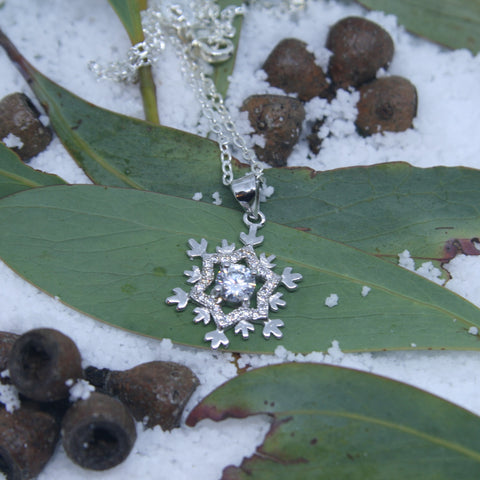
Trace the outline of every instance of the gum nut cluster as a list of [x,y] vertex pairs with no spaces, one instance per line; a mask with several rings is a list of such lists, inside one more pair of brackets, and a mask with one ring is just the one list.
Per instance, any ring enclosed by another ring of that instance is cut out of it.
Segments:
[[139,365],[127,371],[112,371],[89,366],[83,371],[81,355],[75,343],[67,336],[57,330],[48,328],[38,328],[19,335],[7,332],[0,332],[0,365],[3,371],[8,371],[8,377],[2,377],[2,382],[15,390],[18,404],[4,404],[0,411],[0,471],[9,479],[24,480],[36,477],[42,470],[53,454],[60,437],[64,449],[69,458],[83,468],[93,470],[106,470],[119,464],[128,456],[136,440],[136,429],[135,420],[140,421],[148,428],[159,424],[165,431],[179,426],[180,417],[186,403],[199,383],[197,377],[186,367],[174,363],[156,361]]
[[[398,76],[385,76],[377,78],[379,70],[387,70],[394,56],[394,44],[390,35],[379,25],[364,18],[351,16],[341,19],[330,28],[325,46],[331,53],[326,74],[316,62],[315,55],[309,50],[307,43],[295,38],[286,38],[279,42],[271,52],[262,67],[270,85],[281,89],[288,94],[296,94],[296,98],[278,95],[256,95],[245,100],[242,109],[248,111],[251,125],[255,134],[263,135],[266,144],[262,147],[255,145],[257,157],[273,166],[285,166],[294,146],[299,139],[305,114],[302,104],[316,97],[332,100],[339,89],[359,91],[360,99],[357,105],[358,115],[355,123],[359,134],[365,136],[381,132],[400,132],[412,127],[412,123],[417,111],[417,90],[409,80]],[[320,151],[322,139],[317,135],[325,119],[321,117],[315,121],[307,138],[312,152],[316,154]]]

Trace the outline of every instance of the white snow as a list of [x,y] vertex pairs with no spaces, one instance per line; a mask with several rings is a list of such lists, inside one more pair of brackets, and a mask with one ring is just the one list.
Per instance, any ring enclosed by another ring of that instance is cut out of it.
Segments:
[[[286,37],[296,37],[306,42],[321,65],[329,58],[324,46],[329,26],[347,15],[365,15],[388,30],[394,40],[396,52],[389,70],[381,75],[402,75],[416,85],[419,96],[419,107],[413,130],[362,138],[354,131],[356,93],[341,91],[331,106],[319,99],[308,103],[304,132],[289,161],[290,166],[305,165],[318,170],[403,160],[419,167],[442,165],[479,168],[480,137],[477,132],[480,121],[480,88],[480,57],[465,50],[449,51],[406,33],[393,16],[377,12],[367,13],[356,4],[319,0],[311,3],[307,14],[300,14],[296,22],[268,11],[251,11],[246,16],[227,105],[243,132],[249,133],[251,128],[238,110],[245,98],[252,94],[282,93],[267,84],[261,65],[277,42]],[[107,62],[122,57],[129,46],[128,37],[107,1],[87,0],[66,3],[62,0],[4,0],[0,6],[0,26],[33,65],[54,81],[92,103],[131,116],[143,118],[142,103],[138,86],[96,80],[86,66],[91,59]],[[0,329],[20,333],[36,327],[56,327],[76,341],[85,364],[122,370],[152,360],[176,361],[190,367],[200,379],[201,384],[188,404],[185,415],[211,391],[238,373],[229,352],[212,352],[176,346],[169,340],[157,341],[120,330],[86,317],[30,285],[0,262]],[[240,464],[243,457],[251,455],[268,430],[268,420],[262,417],[216,423],[205,421],[193,428],[182,426],[170,432],[163,432],[158,428],[146,430],[138,424],[138,439],[132,453],[124,463],[110,471],[89,473],[72,464],[60,446],[39,480],[83,480],[87,474],[103,480],[218,479],[225,465]],[[289,361],[313,361],[350,367],[390,377],[422,388],[480,414],[480,398],[478,391],[480,352],[420,351],[346,354],[333,337],[328,352],[297,355],[279,346],[273,355],[242,355],[237,365],[253,367]],[[154,68],[162,124],[205,135],[208,129],[194,95],[181,75],[177,58],[171,47],[167,47],[162,58]],[[448,269],[453,278],[444,285],[480,307],[480,256],[461,256],[450,262]],[[91,183],[69,156],[57,137],[47,149],[31,161],[31,167],[57,174],[70,183]],[[4,53],[0,50],[0,98],[18,90],[32,96],[28,86]],[[329,117],[322,135],[326,138],[317,157],[309,152],[306,140],[307,129],[315,119],[325,114]],[[427,265],[416,270],[435,281],[439,275]],[[400,260],[403,265],[415,270],[415,263],[406,252]],[[260,139],[249,140],[251,145]]]
[[371,287],[365,286],[363,286],[361,292],[362,297],[366,297],[370,292],[371,291]]
[[7,136],[2,139],[2,142],[9,148],[14,148],[16,147],[20,149],[24,146],[24,144],[20,138],[14,134],[10,132]]
[[222,203],[222,201],[220,193],[217,191],[212,194],[213,202],[212,200],[212,204],[220,206]]
[[415,263],[413,259],[411,258],[410,253],[408,250],[404,250],[404,251],[399,254],[398,253],[399,260],[398,264],[402,267],[412,271],[415,271]]
[[0,402],[5,405],[6,412],[12,413],[18,408],[20,408],[20,400],[18,396],[18,393],[16,389],[13,385],[4,384],[0,384]]
[[95,391],[95,387],[87,381],[83,379],[79,379],[74,382],[73,379],[69,379],[66,383],[70,388],[69,392],[71,397],[69,397],[70,401],[74,402],[81,399],[85,400],[89,398],[91,393]]
[[337,294],[333,293],[332,292],[325,300],[325,306],[332,308],[338,305],[339,297]]
[[441,278],[442,274],[443,274],[441,270],[434,266],[431,261],[423,262],[419,268],[415,268],[415,262],[413,258],[411,258],[409,250],[405,250],[398,255],[399,259],[398,265],[402,267],[428,279],[433,282],[442,285],[445,283],[445,279]]
[[479,331],[477,327],[473,326],[471,326],[468,331],[469,334],[474,335],[478,335]]

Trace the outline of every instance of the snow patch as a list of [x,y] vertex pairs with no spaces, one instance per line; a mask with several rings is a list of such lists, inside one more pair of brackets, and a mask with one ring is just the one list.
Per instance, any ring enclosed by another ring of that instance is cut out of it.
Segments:
[[325,305],[330,308],[332,308],[338,305],[339,298],[337,294],[333,293],[332,292],[325,300]]
[[398,255],[399,259],[398,265],[419,275],[439,285],[443,285],[446,281],[444,279],[440,278],[442,274],[441,270],[435,267],[431,261],[425,262],[417,269],[415,267],[415,262],[413,258],[411,258],[409,250],[405,250]]
[[2,139],[3,144],[4,143],[6,147],[11,148],[16,148],[21,149],[24,145],[24,144],[20,138],[12,133],[9,133],[7,136]]
[[87,381],[83,379],[78,379],[75,383],[72,378],[66,381],[66,385],[71,388],[69,389],[70,396],[70,401],[74,402],[78,400],[85,400],[89,398],[91,393],[95,391],[95,387]]
[[477,327],[473,326],[471,326],[468,331],[469,334],[474,335],[478,335],[479,331],[479,329]]
[[17,409],[20,408],[20,400],[18,396],[18,392],[16,388],[12,385],[6,384],[0,384],[0,403],[4,404],[5,408],[7,412],[12,413]]
[[219,192],[217,191],[212,194],[213,202],[211,202],[215,205],[219,205],[218,206],[222,205],[222,200]]
[[365,286],[363,286],[361,291],[361,295],[362,297],[366,297],[369,293],[371,291],[371,287]]

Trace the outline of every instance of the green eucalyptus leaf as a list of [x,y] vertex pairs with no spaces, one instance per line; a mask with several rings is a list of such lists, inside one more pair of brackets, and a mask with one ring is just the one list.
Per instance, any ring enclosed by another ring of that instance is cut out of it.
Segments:
[[51,81],[35,69],[16,49],[6,36],[0,32],[0,43],[29,83],[37,97],[48,113],[52,126],[62,142],[75,161],[95,183],[106,185],[160,191],[166,183],[181,196],[194,195],[196,184],[179,184],[178,177],[173,178],[167,172],[182,168],[194,167],[200,159],[218,160],[218,148],[215,143],[206,139],[170,128],[158,126],[97,107],[87,102]]
[[[133,45],[142,42],[144,38],[140,12],[148,7],[147,0],[108,0],[122,22],[128,34]],[[151,67],[145,66],[139,69],[138,74],[146,120],[152,123],[156,124],[160,123],[157,106],[156,89]]]
[[272,425],[263,443],[252,457],[244,459],[240,467],[231,466],[224,469],[222,480],[342,479],[357,480],[403,480],[407,478],[435,480],[477,479],[480,468],[480,419],[471,413],[430,394],[404,384],[363,372],[327,365],[293,363],[260,368],[241,375],[222,385],[196,406],[187,419],[187,424],[193,426],[202,419],[244,418],[251,415],[266,414],[272,417]]
[[44,173],[36,170],[28,166],[21,161],[17,155],[0,142],[0,198],[4,197],[23,190],[38,187],[65,183],[60,177]]
[[[397,254],[406,249],[416,258],[447,261],[460,251],[478,254],[472,242],[480,233],[480,214],[476,207],[480,202],[480,171],[461,167],[416,168],[404,163],[391,163],[365,167],[358,167],[319,172],[306,168],[287,168],[269,169],[266,175],[269,184],[275,186],[275,194],[262,208],[270,220],[340,241],[376,255],[396,259]],[[49,113],[52,124],[60,138],[73,157],[96,184],[130,187],[190,198],[197,192],[202,192],[204,202],[211,202],[213,193],[221,186],[218,145],[210,140],[170,128],[157,126],[99,108],[83,100],[52,82],[37,71],[10,45],[9,53],[29,81],[36,94]],[[222,195],[223,206],[234,207],[232,195]],[[242,175],[246,169],[236,166],[236,175]]]
[[[201,265],[200,260],[192,261],[187,258],[188,239],[207,239],[211,253],[223,238],[240,245],[238,234],[245,229],[238,211],[185,199],[131,189],[121,189],[87,185],[77,185],[32,189],[3,199],[0,203],[0,224],[9,226],[0,230],[0,257],[24,278],[72,307],[110,324],[157,338],[171,338],[174,342],[202,347],[205,333],[213,330],[212,325],[193,324],[193,305],[180,313],[164,302],[179,287],[187,291],[191,287],[182,272]],[[279,286],[289,306],[272,314],[271,319],[281,318],[285,323],[284,339],[264,340],[259,326],[247,342],[229,332],[232,351],[273,352],[279,344],[294,352],[326,351],[336,339],[344,351],[364,351],[391,349],[428,348],[479,349],[478,336],[467,332],[472,327],[480,327],[479,309],[455,294],[386,261],[339,243],[267,221],[261,232],[266,241],[257,251],[276,255],[277,274],[288,266],[305,277],[296,292],[288,292]],[[338,305],[332,308],[325,306],[325,299],[333,293],[339,296]],[[366,297],[361,294],[364,285],[372,289]]]
[[400,23],[412,32],[450,48],[467,48],[475,54],[480,51],[480,3],[476,0],[405,0],[401,1],[395,0],[358,0],[361,4],[371,9],[379,10],[396,15]]
[[143,41],[144,37],[141,22],[140,11],[147,9],[147,0],[108,0],[110,4],[115,11],[122,22],[129,36],[132,43],[133,44]]
[[200,137],[167,127],[153,125],[144,121],[111,112],[87,102],[51,81],[35,69],[16,49],[6,36],[0,32],[0,43],[23,75],[48,113],[52,126],[62,142],[77,163],[96,184],[160,191],[167,185],[180,196],[192,196],[197,190],[197,183],[178,182],[181,177],[170,175],[170,171],[177,174],[179,170],[190,172],[200,161],[210,163],[219,161],[219,151],[216,143]]
[[460,252],[479,255],[471,240],[480,237],[480,213],[477,207],[480,201],[480,170],[461,167],[416,168],[404,163],[389,163],[365,167],[346,168],[318,173],[308,169],[272,169],[268,171],[269,183],[275,185],[275,195],[270,198],[263,208],[267,216],[277,222],[337,240],[373,254],[396,260],[399,253],[407,248],[414,257],[430,260],[447,261]]

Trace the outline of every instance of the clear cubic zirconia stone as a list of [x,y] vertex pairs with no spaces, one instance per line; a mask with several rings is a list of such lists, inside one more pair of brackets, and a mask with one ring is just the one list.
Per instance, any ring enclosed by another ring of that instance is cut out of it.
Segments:
[[221,297],[228,302],[233,303],[240,303],[250,298],[254,291],[256,286],[255,277],[245,265],[235,264],[227,267],[222,267],[219,272],[216,279],[216,285],[221,286]]

